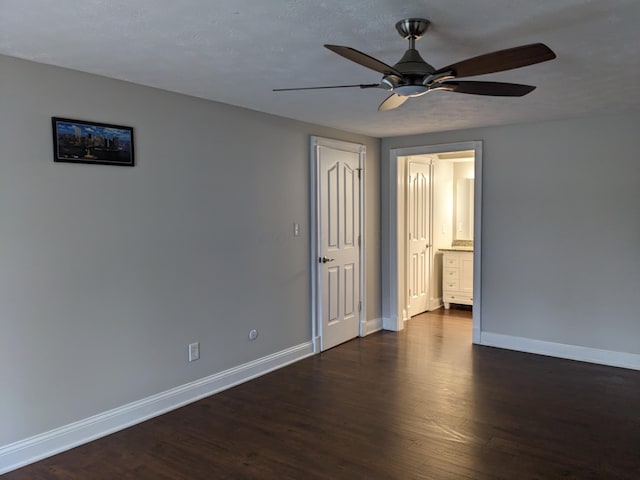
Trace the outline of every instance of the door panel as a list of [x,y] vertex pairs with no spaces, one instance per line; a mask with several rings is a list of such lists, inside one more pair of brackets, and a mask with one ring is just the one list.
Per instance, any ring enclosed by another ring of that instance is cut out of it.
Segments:
[[407,212],[408,268],[407,296],[409,305],[408,312],[411,317],[427,310],[429,302],[431,252],[430,239],[430,229],[431,165],[425,162],[409,161],[408,165]]
[[461,263],[460,272],[460,289],[463,293],[472,294],[473,292],[473,255],[467,255],[459,262]]
[[[338,183],[339,175],[338,177],[339,163],[335,163],[327,165],[326,178],[326,193],[324,213],[326,215],[326,219],[323,225],[326,229],[327,239],[325,247],[327,251],[339,248],[339,231],[338,202],[339,200],[338,195],[339,187]],[[322,196],[322,192],[319,194]]]
[[359,333],[360,271],[360,255],[358,241],[360,233],[360,182],[358,174],[360,154],[321,146],[318,150],[318,176],[319,242],[318,251],[319,259],[320,289],[319,310],[322,345],[323,350],[334,346],[356,337]]
[[355,285],[354,264],[349,264],[344,266],[344,293],[345,297],[344,302],[344,312],[345,316],[349,316],[355,314],[357,307],[355,303]]
[[344,206],[342,210],[344,213],[344,246],[356,248],[355,242],[357,241],[356,234],[356,227],[355,223],[356,216],[354,210],[355,200],[354,196],[359,194],[357,175],[357,162],[355,168],[352,166],[347,164],[343,164],[344,192]]
[[339,320],[340,286],[339,273],[339,269],[335,267],[326,267],[327,271],[326,294],[327,298],[326,307],[326,319],[328,325]]

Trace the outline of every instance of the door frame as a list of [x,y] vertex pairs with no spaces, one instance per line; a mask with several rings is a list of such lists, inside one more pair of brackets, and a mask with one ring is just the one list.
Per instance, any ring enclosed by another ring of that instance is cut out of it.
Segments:
[[389,229],[382,234],[388,235],[389,259],[388,281],[383,283],[387,287],[382,296],[383,306],[383,312],[388,312],[389,316],[383,319],[383,326],[385,330],[399,331],[403,329],[404,319],[399,287],[401,284],[399,264],[405,260],[401,257],[402,250],[398,247],[404,240],[404,235],[400,223],[404,211],[400,211],[400,207],[404,208],[399,201],[399,195],[404,195],[403,169],[398,169],[398,157],[435,154],[456,151],[473,150],[475,159],[474,202],[474,296],[472,311],[472,318],[473,329],[472,333],[473,343],[480,343],[481,321],[481,274],[482,264],[481,259],[482,243],[481,239],[482,227],[482,141],[469,141],[452,143],[390,149],[389,155],[389,173],[387,186],[389,194]]
[[311,135],[310,140],[310,228],[309,243],[310,241],[311,305],[312,339],[314,353],[320,352],[322,345],[322,332],[320,290],[321,286],[320,271],[318,264],[320,238],[319,237],[319,224],[320,220],[319,209],[319,148],[324,147],[359,154],[358,165],[360,180],[359,224],[360,234],[359,265],[359,299],[361,307],[358,312],[359,336],[366,336],[366,297],[365,280],[366,276],[365,259],[366,244],[365,239],[365,171],[366,149],[365,145]]

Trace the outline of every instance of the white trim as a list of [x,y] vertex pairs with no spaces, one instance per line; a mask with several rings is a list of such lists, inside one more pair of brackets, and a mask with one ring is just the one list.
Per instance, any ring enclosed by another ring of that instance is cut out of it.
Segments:
[[314,354],[312,342],[307,342],[224,371],[171,389],[151,396],[35,436],[0,447],[0,474],[2,474],[102,437],[178,408],[270,372]]
[[474,150],[475,154],[474,213],[474,284],[473,321],[473,343],[480,343],[481,321],[481,271],[482,195],[482,141],[467,141],[454,143],[391,149],[389,153],[389,176],[388,180],[389,196],[389,222],[388,231],[382,234],[388,234],[389,256],[388,282],[382,282],[387,285],[388,290],[382,294],[383,312],[389,312],[389,316],[383,319],[384,329],[395,331],[402,330],[404,317],[401,304],[399,300],[399,262],[404,260],[399,258],[398,231],[399,207],[398,198],[399,190],[398,185],[399,181],[398,157],[429,154],[467,150]]
[[472,328],[472,343],[477,344],[481,344],[481,335],[482,333],[479,326],[473,325]]
[[429,304],[429,311],[438,309],[442,307],[443,305],[443,299],[442,297],[438,297],[431,300]]
[[319,353],[321,350],[321,337],[317,336],[314,336],[312,341],[313,345],[313,349],[314,353]]
[[501,348],[523,352],[586,362],[617,367],[640,370],[640,355],[622,352],[611,351],[587,347],[545,341],[488,332],[480,332],[480,344],[482,345]]
[[359,223],[361,244],[359,252],[359,294],[361,305],[359,313],[359,336],[364,336],[368,334],[365,329],[366,317],[366,278],[365,211],[365,180],[366,146],[362,144],[348,142],[317,136],[310,136],[310,240],[311,304],[312,337],[314,345],[314,352],[322,351],[322,334],[321,315],[319,314],[320,302],[319,294],[320,274],[317,261],[318,257],[318,245],[320,244],[318,206],[320,192],[318,187],[319,183],[319,148],[324,147],[359,154],[358,166],[360,170],[360,219]]
[[309,216],[310,220],[309,224],[310,270],[311,279],[310,286],[312,339],[314,348],[314,353],[319,353],[322,349],[321,330],[317,313],[319,308],[317,295],[319,283],[318,275],[319,275],[317,264],[319,239],[318,238],[317,216],[318,208],[318,190],[317,186],[318,178],[318,161],[319,137],[310,136],[310,149],[309,164],[310,172],[309,179],[310,205]]
[[359,261],[360,267],[360,280],[359,293],[361,305],[359,314],[360,324],[359,337],[369,335],[364,325],[367,321],[366,311],[367,307],[366,298],[366,261],[365,254],[366,248],[365,244],[366,238],[365,232],[366,206],[365,198],[366,178],[366,170],[365,166],[366,158],[366,147],[360,144],[359,158],[360,178],[359,176],[360,204],[359,202],[360,210],[360,233]]
[[364,334],[360,336],[366,336],[379,331],[383,330],[383,322],[382,318],[377,318],[375,319],[371,319],[361,322],[361,330]]
[[384,330],[393,331],[398,331],[398,325],[399,323],[397,317],[383,317],[382,320],[382,327]]
[[473,295],[472,318],[472,342],[476,344],[480,342],[482,329],[481,324],[482,278],[481,274],[482,266],[481,254],[482,248],[482,194],[483,146],[481,141],[471,142],[475,144],[474,153],[475,170],[474,174],[475,178],[474,185],[474,242],[473,265]]
[[[403,320],[405,315],[399,300],[399,286],[398,282],[399,268],[398,217],[398,197],[399,193],[398,182],[398,159],[400,155],[397,149],[392,149],[389,154],[388,187],[388,228],[382,232],[382,236],[387,235],[389,269],[385,276],[384,264],[380,266],[383,275],[382,282],[382,312],[389,315],[383,318],[383,329],[393,331],[399,331],[403,329]],[[380,208],[384,208],[384,202]]]

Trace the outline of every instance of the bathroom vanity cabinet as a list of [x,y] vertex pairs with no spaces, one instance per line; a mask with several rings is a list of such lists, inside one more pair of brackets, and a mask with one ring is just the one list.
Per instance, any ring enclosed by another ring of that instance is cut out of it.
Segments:
[[443,300],[445,309],[449,309],[452,303],[456,304],[473,305],[473,251],[447,250],[443,250]]

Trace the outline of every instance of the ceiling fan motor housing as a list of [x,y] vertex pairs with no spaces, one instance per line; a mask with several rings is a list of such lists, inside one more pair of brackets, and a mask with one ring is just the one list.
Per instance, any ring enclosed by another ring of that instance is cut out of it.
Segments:
[[429,64],[424,60],[416,49],[410,48],[404,54],[400,61],[394,65],[394,68],[405,76],[413,76],[424,77],[425,75],[429,75],[435,72],[435,68]]
[[399,62],[392,67],[403,75],[400,77],[393,74],[385,75],[381,82],[386,85],[392,90],[400,95],[407,96],[417,96],[428,92],[428,88],[424,83],[424,79],[435,72],[435,68],[426,62],[420,55],[416,49],[410,48],[405,53]]

